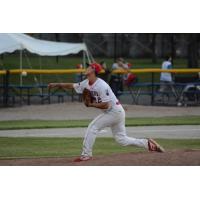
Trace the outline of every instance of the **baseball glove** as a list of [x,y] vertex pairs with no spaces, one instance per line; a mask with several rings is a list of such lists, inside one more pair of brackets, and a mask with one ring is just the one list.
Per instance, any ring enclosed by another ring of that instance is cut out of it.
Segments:
[[86,88],[83,90],[82,97],[84,104],[88,107],[91,102],[92,104],[92,98],[90,90],[89,90]]

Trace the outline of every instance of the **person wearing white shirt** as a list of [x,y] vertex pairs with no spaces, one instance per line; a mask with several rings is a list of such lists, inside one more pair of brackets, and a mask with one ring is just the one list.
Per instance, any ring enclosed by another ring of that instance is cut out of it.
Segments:
[[[172,82],[172,77],[171,73],[166,72],[162,72],[160,77],[160,81],[168,82]],[[171,57],[170,57],[162,63],[162,68],[163,70],[172,69]]]
[[[166,92],[170,89],[177,100],[178,97],[177,93],[173,85],[173,83],[172,74],[169,72],[161,72],[160,79],[160,83],[161,83],[159,91],[162,92],[160,93]],[[162,68],[163,70],[167,70],[172,69],[172,60],[171,56],[167,56],[165,60],[162,64]]]

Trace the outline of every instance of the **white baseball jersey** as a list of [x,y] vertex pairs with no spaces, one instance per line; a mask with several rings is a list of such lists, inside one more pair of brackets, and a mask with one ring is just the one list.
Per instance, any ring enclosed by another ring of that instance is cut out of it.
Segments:
[[86,131],[85,138],[84,137],[82,156],[87,156],[91,157],[92,155],[92,151],[95,140],[98,134],[100,134],[102,130],[106,127],[110,127],[112,131],[114,137],[117,142],[123,146],[126,146],[131,145],[141,147],[148,148],[148,141],[145,139],[138,139],[129,137],[126,135],[125,122],[125,112],[123,108],[119,103],[118,100],[112,91],[109,85],[103,80],[99,78],[97,78],[97,80],[91,86],[89,83],[88,79],[85,80],[79,83],[75,83],[73,86],[76,92],[78,93],[82,93],[84,89],[85,88],[89,89],[91,92],[93,98],[97,103],[100,102],[109,102],[110,104],[110,108],[95,118],[89,125]]
[[109,85],[103,80],[101,78],[97,78],[97,80],[91,85],[89,84],[89,80],[87,79],[79,83],[75,83],[73,86],[76,92],[78,93],[82,93],[85,87],[86,88],[89,90],[90,90],[93,100],[94,101],[97,103],[104,102],[109,102],[111,107],[113,107],[117,104],[119,104],[118,99],[117,99]]

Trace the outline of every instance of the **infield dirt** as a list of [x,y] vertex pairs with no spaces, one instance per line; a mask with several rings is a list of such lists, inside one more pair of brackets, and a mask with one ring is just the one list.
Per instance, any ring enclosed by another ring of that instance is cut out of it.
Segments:
[[91,161],[77,163],[73,162],[74,157],[50,158],[38,158],[30,159],[32,158],[24,159],[10,159],[0,160],[0,165],[3,166],[200,166],[200,150],[175,150],[162,153],[152,153],[148,152],[142,153],[131,153],[117,154],[106,156],[100,156],[94,157]]

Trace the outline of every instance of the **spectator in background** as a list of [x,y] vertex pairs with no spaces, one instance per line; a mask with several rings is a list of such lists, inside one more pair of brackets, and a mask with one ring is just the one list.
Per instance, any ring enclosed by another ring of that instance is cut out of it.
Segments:
[[[127,73],[126,77],[125,74],[123,78],[124,80],[124,85],[127,85],[125,86],[130,87],[133,83],[137,83],[138,79],[136,75],[130,72],[128,73]],[[132,65],[131,63],[127,63],[129,69],[131,69]]]
[[[165,93],[163,92],[167,92],[168,90],[172,91],[172,92],[176,99],[177,97],[178,99],[178,96],[174,87],[173,84],[172,74],[169,72],[161,72],[160,81],[161,84],[160,89],[159,91]],[[172,60],[171,56],[166,56],[166,57],[162,64],[162,69],[165,70],[172,69]]]
[[[172,77],[171,73],[166,72],[162,72],[160,77],[160,81],[165,83],[165,82],[169,83],[172,82]],[[162,65],[162,69],[164,70],[168,69],[172,69],[172,58],[169,56],[168,55],[164,61],[163,61]]]
[[113,63],[112,67],[113,71],[115,69],[125,69],[125,70],[129,69],[128,62],[127,64],[123,58],[118,58],[116,63]]
[[[110,85],[115,95],[118,97],[123,90],[123,79],[126,78],[127,75],[113,74],[112,73],[110,81]],[[112,70],[123,69],[123,70],[127,70],[129,69],[128,62],[127,64],[123,58],[118,58],[116,63],[113,63],[112,68]]]

